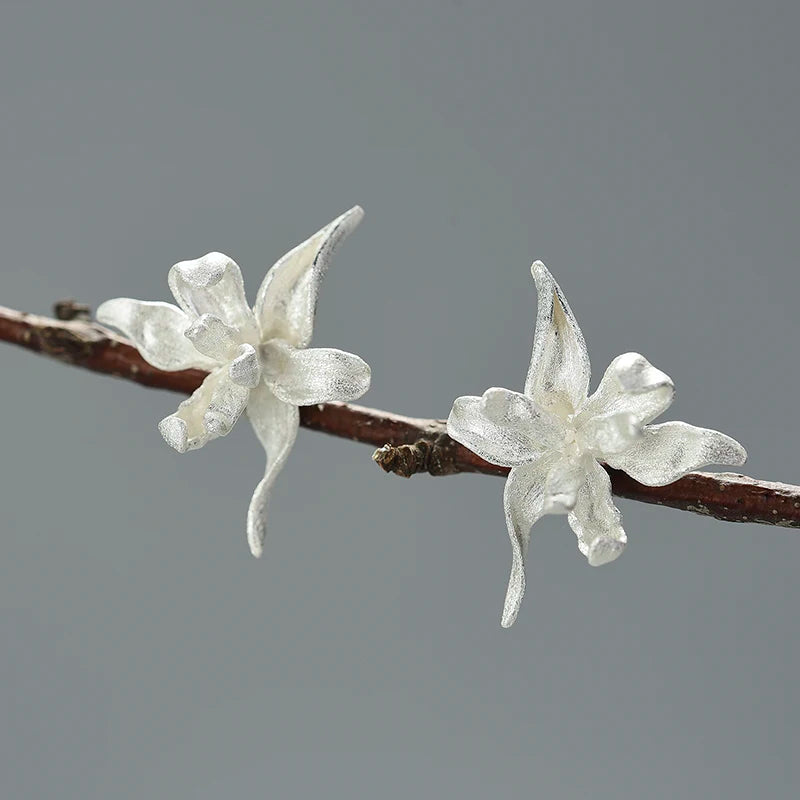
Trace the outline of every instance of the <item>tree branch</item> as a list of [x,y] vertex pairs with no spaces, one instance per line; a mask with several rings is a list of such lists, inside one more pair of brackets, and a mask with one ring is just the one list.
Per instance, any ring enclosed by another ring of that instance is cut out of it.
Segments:
[[[412,418],[350,404],[332,403],[300,408],[301,426],[378,447],[372,457],[385,471],[408,477],[414,474],[449,475],[459,473],[475,473],[505,476],[509,469],[490,464],[448,437],[444,421]],[[88,321],[88,308],[72,301],[60,301],[56,306],[57,320],[0,307],[0,339],[49,356],[64,363],[127,379],[146,386],[191,394],[200,384],[207,374],[199,370],[166,372],[149,365],[129,342],[98,324]],[[751,522],[800,528],[800,486],[762,481],[731,473],[691,473],[665,487],[646,487],[622,472],[608,468],[614,493],[624,498],[681,509],[732,522]]]

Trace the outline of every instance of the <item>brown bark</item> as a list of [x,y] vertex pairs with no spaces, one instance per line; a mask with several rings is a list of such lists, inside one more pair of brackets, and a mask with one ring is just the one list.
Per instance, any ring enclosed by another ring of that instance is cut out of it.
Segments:
[[[447,436],[445,423],[440,420],[411,418],[352,404],[331,403],[300,408],[303,427],[378,447],[372,457],[385,471],[408,477],[414,474],[447,475],[459,473],[475,473],[504,476],[509,469],[489,464]],[[166,372],[149,365],[129,342],[101,326],[86,319],[87,308],[69,301],[61,301],[57,306],[58,320],[0,307],[0,339],[52,357],[64,363],[123,378],[148,386],[189,394],[199,386],[206,374],[199,370]],[[732,473],[690,473],[674,483],[660,487],[643,486],[622,472],[608,468],[614,493],[624,498],[681,509],[733,522],[751,522],[800,528],[800,486],[763,481]]]

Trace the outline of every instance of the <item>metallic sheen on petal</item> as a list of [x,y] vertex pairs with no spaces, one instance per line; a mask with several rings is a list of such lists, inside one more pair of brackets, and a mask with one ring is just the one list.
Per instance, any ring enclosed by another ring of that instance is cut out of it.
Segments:
[[169,371],[176,371],[190,368],[209,369],[215,367],[215,362],[199,353],[183,334],[191,322],[183,311],[169,303],[140,301],[128,298],[115,298],[102,303],[97,310],[96,317],[101,324],[116,328],[129,338],[145,360],[157,368]]
[[226,367],[222,367],[209,374],[198,389],[187,399],[180,404],[177,411],[159,423],[159,430],[167,443],[179,452],[183,453],[204,446],[207,442],[228,434],[246,406],[249,390],[232,383],[228,377]]
[[554,455],[548,454],[537,461],[528,465],[514,468],[510,472],[504,488],[504,507],[508,532],[512,547],[512,566],[501,621],[502,627],[508,628],[515,622],[524,596],[526,586],[525,561],[532,526],[543,514],[544,485],[546,476],[555,459]]
[[658,486],[669,484],[691,471],[710,464],[731,465],[739,466],[745,463],[747,456],[745,449],[739,442],[718,431],[698,427],[682,422],[674,421],[645,427],[640,438],[627,449],[606,459],[608,464],[627,473],[636,480],[645,485]]
[[296,406],[285,403],[277,398],[264,384],[251,391],[247,409],[247,413],[254,430],[266,452],[267,462],[264,476],[256,488],[250,503],[247,519],[247,537],[251,553],[258,558],[263,554],[263,545],[266,535],[266,513],[270,491],[275,479],[281,470],[294,443],[299,425],[299,412]]
[[212,252],[198,259],[180,262],[170,269],[168,277],[169,286],[179,306],[191,317],[198,317],[204,314],[213,314],[229,326],[238,330],[246,340],[253,340],[257,338],[255,318],[246,300],[241,272],[237,264],[224,254]]
[[547,475],[544,488],[543,513],[548,514],[565,514],[570,512],[576,504],[579,491],[586,480],[586,470],[589,459],[582,457],[561,457],[553,465]]
[[568,516],[568,522],[577,536],[579,549],[587,558],[590,565],[597,566],[607,563],[617,558],[622,552],[627,542],[627,537],[621,525],[619,512],[612,500],[610,479],[605,469],[595,461],[591,461],[586,473],[586,480],[578,493],[576,505]]
[[633,415],[635,421],[641,425],[649,423],[667,409],[672,402],[674,394],[674,386],[670,377],[653,366],[640,354],[631,352],[620,355],[613,360],[604,374],[597,389],[587,401],[579,414],[579,423],[595,416],[627,412]]
[[237,329],[233,328],[222,321],[219,317],[206,313],[195,319],[185,332],[185,336],[199,352],[218,362],[228,361],[235,356],[241,337]]
[[325,348],[298,349],[280,340],[274,340],[262,346],[261,353],[264,369],[264,379],[275,395],[285,402],[300,406],[304,406],[334,401],[349,401],[359,398],[369,389],[371,377],[370,366],[356,355],[336,349]]
[[234,383],[247,388],[254,388],[259,384],[262,374],[259,356],[255,348],[249,344],[240,345],[239,354],[231,363],[229,369],[229,377]]
[[492,387],[485,391],[481,399],[481,409],[488,421],[500,427],[514,427],[522,429],[530,436],[536,450],[541,451],[554,446],[563,439],[564,431],[563,420],[542,409],[530,398],[525,395],[502,388]]
[[579,433],[586,448],[599,459],[604,459],[606,455],[620,452],[629,447],[641,434],[641,428],[634,414],[626,411],[607,414],[590,418],[580,429]]
[[491,388],[482,397],[466,396],[456,398],[447,422],[449,435],[490,463],[512,467],[528,463],[535,459],[539,453],[554,446],[563,436],[563,425],[548,413],[540,411],[530,398],[503,389]]
[[531,268],[538,292],[538,310],[532,357],[525,385],[525,393],[543,407],[563,408],[568,413],[573,413],[586,398],[590,379],[590,364],[584,337],[561,289],[543,263],[537,260]]
[[329,265],[334,250],[355,228],[363,217],[363,210],[356,205],[286,254],[269,270],[258,292],[254,310],[261,332],[262,341],[274,338],[280,338],[297,347],[305,347],[311,342],[316,306],[320,283]]

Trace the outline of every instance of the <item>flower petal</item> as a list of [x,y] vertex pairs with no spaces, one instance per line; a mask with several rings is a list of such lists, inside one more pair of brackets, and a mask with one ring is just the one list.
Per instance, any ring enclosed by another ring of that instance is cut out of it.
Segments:
[[115,298],[102,303],[97,310],[96,317],[99,322],[119,330],[131,341],[146,361],[159,369],[174,371],[191,368],[212,369],[217,363],[201,355],[185,337],[184,332],[189,325],[189,318],[178,308],[165,302],[148,302],[125,298]]
[[258,292],[254,312],[262,333],[262,342],[272,338],[280,338],[298,347],[306,347],[311,340],[320,282],[326,271],[335,248],[356,227],[363,217],[363,210],[356,205],[286,254],[269,270]]
[[641,483],[652,486],[667,485],[689,472],[708,464],[737,465],[744,464],[747,456],[745,449],[739,442],[718,431],[696,427],[683,422],[674,421],[661,424],[646,426],[642,432],[642,436],[623,452],[606,458],[608,465],[622,470]]
[[235,354],[241,339],[239,332],[225,323],[218,317],[211,314],[203,314],[195,319],[185,332],[185,336],[199,352],[218,362],[223,362],[231,360]]
[[159,430],[167,443],[181,453],[200,448],[208,442],[229,433],[235,423],[247,405],[249,390],[233,383],[227,375],[227,367],[223,366],[208,375],[199,388],[186,400],[181,403],[175,413],[162,420],[159,424]]
[[544,488],[543,513],[548,514],[565,514],[570,512],[576,504],[579,491],[586,480],[587,458],[577,458],[561,457],[553,464],[547,475]]
[[169,286],[179,306],[192,318],[211,313],[229,326],[237,329],[247,338],[256,339],[257,330],[253,313],[247,304],[241,270],[234,261],[222,253],[212,252],[198,259],[180,262],[171,267],[168,277]]
[[587,449],[591,452],[600,460],[605,460],[606,455],[621,452],[629,447],[641,435],[641,427],[633,414],[629,412],[619,412],[592,417],[581,427],[579,433]]
[[607,563],[617,558],[622,552],[627,542],[627,537],[620,523],[620,514],[612,500],[610,479],[605,469],[593,459],[586,470],[586,479],[578,493],[576,505],[568,516],[568,522],[577,536],[579,549],[587,558],[590,565],[597,566]]
[[547,454],[535,462],[524,466],[512,468],[505,485],[504,494],[504,506],[508,532],[512,547],[512,566],[500,625],[506,628],[510,627],[516,619],[523,599],[526,584],[525,571],[525,560],[532,526],[543,514],[544,489],[546,476],[555,459],[555,455]]
[[543,407],[562,409],[562,413],[573,413],[586,398],[590,377],[590,363],[583,335],[561,289],[543,263],[537,260],[531,267],[538,293],[538,310],[532,357],[525,385],[525,394],[531,397]]
[[369,365],[356,355],[335,349],[325,348],[297,349],[281,340],[273,340],[261,346],[265,382],[278,398],[293,405],[302,406],[334,401],[349,401],[360,397],[369,389],[371,374]]
[[529,397],[502,388],[489,388],[482,397],[462,396],[455,400],[447,422],[449,435],[487,461],[498,465],[514,467],[531,462],[541,452],[553,446],[563,437],[563,426],[556,418],[539,408]]
[[229,377],[235,383],[241,386],[252,389],[256,387],[260,383],[262,374],[258,352],[252,345],[248,344],[241,345],[239,354],[231,363],[229,369]]
[[631,352],[620,355],[613,360],[604,374],[597,389],[588,400],[579,415],[578,424],[595,416],[627,412],[633,415],[635,422],[641,425],[648,423],[666,410],[672,402],[674,394],[674,386],[670,377],[653,366],[640,354]]
[[247,411],[248,416],[259,439],[266,452],[267,463],[264,477],[257,486],[250,503],[247,520],[247,536],[251,553],[257,558],[261,556],[263,551],[263,544],[266,534],[266,512],[270,490],[294,443],[299,425],[299,412],[297,407],[280,400],[263,384],[251,391]]

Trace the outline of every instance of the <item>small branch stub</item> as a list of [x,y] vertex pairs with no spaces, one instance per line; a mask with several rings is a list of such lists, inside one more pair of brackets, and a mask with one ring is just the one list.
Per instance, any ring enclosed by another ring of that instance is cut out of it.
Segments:
[[414,474],[425,473],[435,476],[451,475],[461,471],[457,464],[458,445],[445,434],[440,434],[432,440],[420,439],[413,443],[394,446],[387,444],[373,452],[372,459],[386,472],[409,478]]

